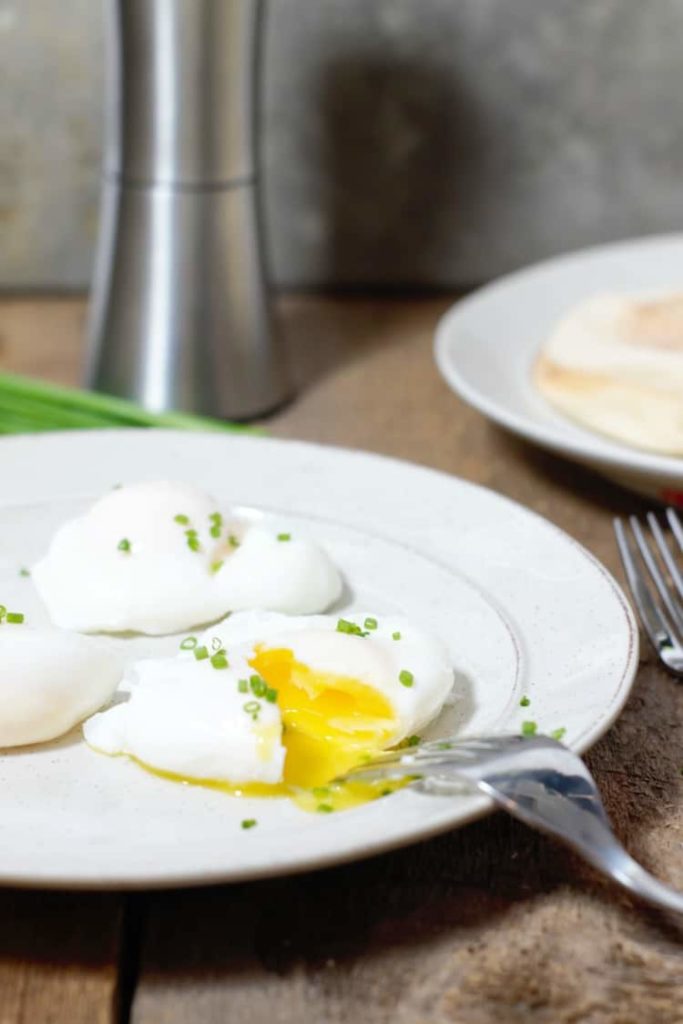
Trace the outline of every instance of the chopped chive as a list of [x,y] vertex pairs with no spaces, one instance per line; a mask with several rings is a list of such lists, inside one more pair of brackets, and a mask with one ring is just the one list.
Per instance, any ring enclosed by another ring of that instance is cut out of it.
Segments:
[[557,741],[561,741],[564,737],[566,733],[566,729],[564,726],[553,731],[549,734],[551,738]]
[[210,655],[206,646],[202,645],[195,648],[194,653],[195,659],[199,661],[207,659]]
[[0,621],[2,620],[7,613],[7,609],[5,605],[0,605]]
[[238,692],[245,694],[249,692],[248,680],[244,679],[238,679]]
[[197,552],[201,550],[201,546],[197,536],[187,537],[187,545],[193,552]]
[[366,617],[364,621],[364,625],[367,630],[376,630],[378,627],[378,622],[376,618],[372,617]]
[[194,528],[190,528],[184,531],[186,536],[186,537],[190,538],[199,536],[198,535],[198,531]]
[[398,631],[396,631],[392,633],[392,639],[396,641],[400,640],[401,638],[401,633]]
[[8,612],[6,617],[6,621],[10,624],[20,624],[24,622],[25,617],[23,613]]
[[266,682],[258,675],[252,675],[249,680],[251,692],[257,697],[264,697],[268,688]]
[[389,788],[384,788],[380,793],[378,798],[384,797],[388,796],[392,794],[393,790]]
[[281,542],[287,542],[291,540],[291,533],[277,533],[277,540]]
[[219,538],[221,534],[221,527],[216,525],[212,525],[210,529],[210,535],[214,538]]
[[399,672],[399,682],[405,687],[409,688],[413,686],[414,682],[414,675],[409,671],[404,669]]
[[449,750],[453,749],[454,745],[451,741],[444,741],[437,744],[437,749],[442,750]]
[[198,642],[197,637],[193,636],[188,636],[181,641],[180,646],[180,650],[192,650],[197,647]]
[[23,567],[19,570],[19,575],[23,577],[30,577],[30,572],[27,568]]
[[529,706],[531,702],[529,697],[525,695],[523,695],[519,702],[520,706],[525,707]]
[[218,512],[214,512],[209,515],[209,521],[214,525],[222,525],[223,521],[222,513]]
[[222,645],[221,641],[219,637],[213,637],[211,640],[211,646],[213,651],[218,651],[222,649]]
[[521,734],[528,737],[533,736],[537,733],[537,729],[538,727],[536,721],[523,721],[521,728]]
[[117,545],[117,550],[128,553],[131,551],[131,544],[130,540],[126,538],[122,538]]
[[420,737],[417,735],[412,735],[406,739],[406,745],[410,747],[418,745],[420,742]]
[[368,633],[363,631],[358,625],[346,619],[340,618],[337,623],[336,631],[339,632],[351,635],[355,635],[363,637],[368,635]]
[[230,665],[224,652],[221,651],[214,654],[211,658],[211,665],[216,669],[226,669]]
[[335,810],[330,804],[322,803],[317,806],[316,810],[319,813],[331,813]]
[[216,574],[222,567],[225,561],[221,560],[218,560],[211,564],[210,570],[212,574]]
[[267,686],[264,696],[266,700],[271,703],[275,703],[277,701],[278,691],[275,689]]
[[331,789],[328,787],[314,787],[312,790],[313,795],[318,799],[323,799],[331,795]]
[[190,521],[188,516],[184,514],[178,514],[174,516],[174,522],[181,525],[188,525]]
[[261,710],[261,706],[259,702],[255,700],[247,701],[243,706],[244,711],[250,715],[251,715],[252,719],[256,720]]
[[231,547],[236,548],[240,547],[240,542],[238,538],[233,534],[228,535],[228,542]]
[[257,825],[257,819],[243,819],[241,822],[241,829],[246,830],[251,829]]

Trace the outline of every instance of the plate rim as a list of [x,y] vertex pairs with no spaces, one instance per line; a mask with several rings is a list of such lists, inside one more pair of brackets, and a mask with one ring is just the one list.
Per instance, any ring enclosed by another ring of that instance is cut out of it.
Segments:
[[524,415],[513,412],[470,382],[458,368],[453,353],[464,341],[459,335],[458,321],[474,309],[514,287],[548,271],[558,270],[590,258],[623,254],[631,249],[656,248],[664,244],[683,244],[683,232],[672,232],[642,236],[583,248],[538,261],[495,279],[452,305],[440,318],[436,326],[433,347],[435,361],[441,375],[451,389],[470,405],[489,419],[511,432],[541,447],[580,462],[603,466],[614,472],[632,473],[654,481],[665,478],[683,483],[683,459],[636,449],[581,426],[568,417],[564,417],[566,424],[577,432],[568,438],[556,434],[551,425],[534,418],[532,414]]
[[[430,839],[481,818],[494,809],[493,801],[486,797],[475,796],[454,822],[451,818],[424,824],[399,837],[365,839],[356,846],[342,852],[312,853],[289,865],[267,864],[244,870],[229,868],[193,873],[168,874],[158,878],[107,875],[105,879],[84,878],[55,874],[46,877],[4,874],[0,876],[0,886],[27,889],[52,889],[76,891],[140,891],[237,883],[269,877],[285,877],[364,859]],[[535,511],[496,491],[452,474],[410,461],[365,450],[313,442],[239,434],[134,428],[122,428],[129,435],[203,439],[212,438],[227,442],[238,440],[240,444],[299,449],[320,453],[333,452],[378,462],[436,477],[449,485],[453,483],[483,494],[501,504],[511,506],[554,534],[560,542],[568,543],[606,582],[624,617],[628,642],[625,650],[622,672],[608,706],[602,710],[599,719],[583,732],[571,748],[580,755],[606,733],[618,716],[627,700],[638,668],[639,634],[634,614],[619,583],[599,559],[569,534]],[[76,440],[85,436],[121,437],[121,427],[103,430],[73,431],[52,431],[39,434],[12,435],[0,438],[0,461],[5,448],[28,443],[30,447],[43,438]],[[465,582],[490,599],[486,590],[463,569],[454,569]],[[505,609],[493,604],[506,621]],[[431,558],[431,549],[419,553]],[[339,522],[358,528],[343,518]],[[2,503],[3,507],[12,507],[12,501]],[[34,497],[21,502],[42,500]]]

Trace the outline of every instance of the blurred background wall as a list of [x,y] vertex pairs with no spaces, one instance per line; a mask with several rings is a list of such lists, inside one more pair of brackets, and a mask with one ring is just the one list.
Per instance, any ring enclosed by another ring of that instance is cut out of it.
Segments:
[[[683,0],[269,0],[263,104],[263,156],[271,261],[276,282],[285,287],[366,286],[467,286],[558,251],[635,234],[681,229],[683,220]],[[96,230],[102,106],[103,0],[0,0],[0,288],[81,289],[88,284]]]

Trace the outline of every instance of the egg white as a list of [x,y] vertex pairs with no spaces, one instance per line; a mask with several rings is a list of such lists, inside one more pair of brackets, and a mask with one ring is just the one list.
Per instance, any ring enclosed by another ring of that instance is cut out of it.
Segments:
[[[211,497],[189,485],[162,481],[117,488],[98,501],[82,516],[65,523],[54,536],[45,557],[32,569],[31,577],[56,626],[82,632],[113,632],[134,631],[155,635],[178,632],[219,618],[229,611],[247,608],[268,608],[291,613],[306,613],[324,610],[338,598],[342,586],[341,577],[325,552],[307,539],[283,534],[290,539],[278,539],[277,527],[252,523],[221,508]],[[218,537],[211,535],[217,512],[221,517]],[[176,522],[178,516],[186,517],[187,522]],[[187,530],[195,530],[194,538],[189,538]]]
[[0,628],[0,705],[0,747],[8,747],[45,742],[60,736],[102,706],[110,699],[122,676],[123,661],[120,653],[111,641],[58,631],[3,624]]

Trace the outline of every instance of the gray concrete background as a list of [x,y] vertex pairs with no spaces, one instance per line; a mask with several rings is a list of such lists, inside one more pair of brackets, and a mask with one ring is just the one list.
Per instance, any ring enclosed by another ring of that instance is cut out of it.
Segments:
[[[471,284],[559,251],[610,239],[683,227],[683,0],[270,0],[266,45],[263,133],[267,223],[276,282],[286,286],[373,285],[457,286]],[[88,283],[97,222],[97,186],[101,137],[102,0],[0,0],[0,288],[80,288]]]

